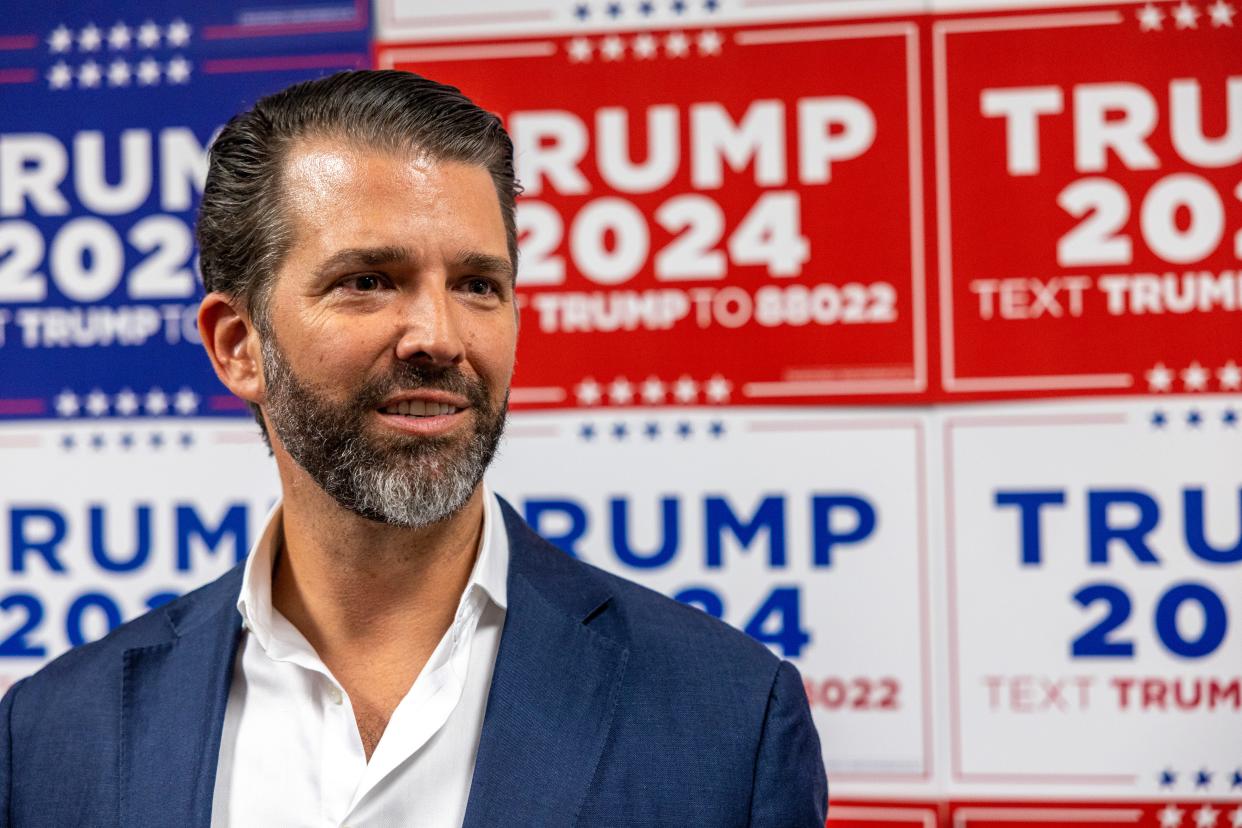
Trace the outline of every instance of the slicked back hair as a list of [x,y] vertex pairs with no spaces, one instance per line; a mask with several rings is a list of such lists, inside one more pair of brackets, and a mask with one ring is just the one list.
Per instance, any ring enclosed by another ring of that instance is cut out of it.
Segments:
[[348,71],[291,86],[259,100],[253,108],[232,118],[210,147],[208,172],[196,226],[204,288],[244,300],[246,310],[262,331],[266,331],[266,302],[276,272],[292,242],[292,231],[283,208],[282,176],[288,152],[299,140],[318,137],[339,138],[357,147],[395,153],[418,153],[434,160],[460,162],[485,167],[491,175],[499,201],[512,265],[517,265],[515,199],[520,189],[515,181],[512,144],[499,118],[477,106],[456,88],[411,73],[392,70]]
[[[267,303],[275,276],[292,243],[292,228],[285,212],[282,181],[286,158],[296,143],[309,138],[340,139],[356,147],[396,153],[416,153],[438,161],[462,162],[487,168],[495,186],[507,238],[509,257],[516,273],[517,260],[515,201],[520,188],[514,176],[512,143],[498,117],[481,109],[456,88],[411,73],[389,70],[343,72],[294,85],[259,100],[253,108],[232,118],[211,145],[207,175],[196,230],[204,288],[240,300],[262,335],[270,335]],[[265,426],[257,405],[250,406],[267,438]]]

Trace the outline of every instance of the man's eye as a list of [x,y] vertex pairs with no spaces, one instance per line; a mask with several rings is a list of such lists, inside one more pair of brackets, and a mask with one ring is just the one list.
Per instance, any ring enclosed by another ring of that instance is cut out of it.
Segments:
[[498,293],[496,286],[491,280],[479,277],[468,279],[465,286],[470,293],[481,296],[486,296]]
[[372,292],[381,287],[381,282],[378,276],[374,275],[360,275],[352,277],[344,282],[344,285],[358,292]]

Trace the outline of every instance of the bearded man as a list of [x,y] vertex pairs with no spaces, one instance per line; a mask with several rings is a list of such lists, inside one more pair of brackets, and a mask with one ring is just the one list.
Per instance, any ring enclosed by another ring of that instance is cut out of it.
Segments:
[[207,353],[225,386],[252,405],[275,459],[284,496],[246,562],[223,578],[66,655],[12,688],[0,705],[0,825],[234,826],[823,826],[827,780],[798,672],[749,639],[700,612],[569,558],[539,538],[482,480],[502,433],[518,331],[512,146],[499,121],[451,88],[405,72],[351,72],[297,85],[262,100],[229,123],[212,146],[198,229],[205,296],[198,321]]

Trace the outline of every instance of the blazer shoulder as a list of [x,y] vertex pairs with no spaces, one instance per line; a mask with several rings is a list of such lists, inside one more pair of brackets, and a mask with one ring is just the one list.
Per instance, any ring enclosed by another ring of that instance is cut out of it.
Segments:
[[235,603],[240,588],[243,563],[239,564],[215,580],[121,625],[99,640],[74,647],[50,662],[23,681],[21,695],[26,698],[34,696],[45,698],[49,692],[54,696],[82,687],[82,682],[96,682],[121,669],[124,653],[128,650],[166,644]]

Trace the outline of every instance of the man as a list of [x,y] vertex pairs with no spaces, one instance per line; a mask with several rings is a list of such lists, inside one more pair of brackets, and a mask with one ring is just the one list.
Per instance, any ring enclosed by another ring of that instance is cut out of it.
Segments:
[[231,121],[214,144],[199,222],[201,266],[207,290],[198,318],[205,347],[223,383],[253,405],[278,467],[284,497],[246,563],[219,580],[62,657],[12,688],[0,705],[0,822],[16,826],[577,825],[822,826],[827,792],[819,746],[797,671],[757,644],[704,614],[573,560],[541,541],[481,480],[502,432],[517,337],[513,149],[499,122],[450,88],[403,72],[354,72],[293,86]]

